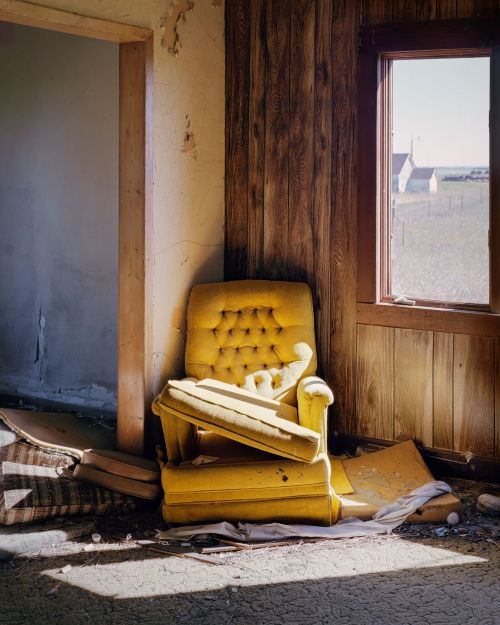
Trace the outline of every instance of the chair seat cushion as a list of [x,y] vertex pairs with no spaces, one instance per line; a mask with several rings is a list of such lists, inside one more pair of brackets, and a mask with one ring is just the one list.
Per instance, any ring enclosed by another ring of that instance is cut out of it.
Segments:
[[211,380],[197,381],[190,379],[179,381],[170,381],[155,401],[154,411],[164,419],[168,419],[170,414],[241,443],[283,457],[308,462],[312,462],[317,455],[320,443],[319,434],[297,424],[297,416],[295,407],[280,402],[259,396],[231,385]]
[[264,522],[279,518],[286,522],[301,522],[330,524],[334,510],[333,495],[330,485],[330,464],[326,454],[319,454],[313,463],[307,463],[269,457],[265,460],[243,458],[227,462],[223,459],[214,463],[198,466],[187,463],[173,467],[166,465],[162,471],[162,483],[165,493],[163,511],[165,519],[172,523],[191,523],[223,520]]

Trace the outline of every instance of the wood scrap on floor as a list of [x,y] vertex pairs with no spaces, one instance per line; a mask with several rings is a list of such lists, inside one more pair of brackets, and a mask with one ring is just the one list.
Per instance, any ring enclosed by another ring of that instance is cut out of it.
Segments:
[[222,565],[224,562],[210,555],[201,553],[195,550],[191,547],[184,547],[181,545],[173,544],[167,544],[151,540],[141,540],[135,542],[146,550],[164,554],[167,555],[182,558],[192,559],[206,564],[215,565]]

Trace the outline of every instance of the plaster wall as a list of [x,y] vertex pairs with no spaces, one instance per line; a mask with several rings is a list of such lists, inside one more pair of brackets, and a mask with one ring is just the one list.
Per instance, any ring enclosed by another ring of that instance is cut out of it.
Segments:
[[109,410],[116,409],[117,361],[118,161],[118,45],[0,22],[0,253],[0,391]]
[[[190,287],[196,283],[223,279],[224,161],[224,14],[222,0],[196,0],[190,2],[163,0],[45,0],[39,4],[92,16],[154,29],[154,115],[153,150],[154,154],[153,227],[154,231],[153,338],[153,362],[154,392],[158,391],[168,377],[183,374],[184,329],[185,308]],[[174,50],[169,50],[175,29],[179,37]],[[178,18],[180,5],[192,8]]]

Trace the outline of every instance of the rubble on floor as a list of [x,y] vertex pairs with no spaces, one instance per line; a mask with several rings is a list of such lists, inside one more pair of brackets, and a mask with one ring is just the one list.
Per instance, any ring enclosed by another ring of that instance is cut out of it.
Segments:
[[[500,608],[500,556],[497,519],[479,514],[475,507],[478,495],[484,492],[498,492],[498,487],[449,479],[465,505],[463,526],[467,534],[450,533],[438,538],[434,531],[439,525],[406,523],[393,534],[341,540],[283,541],[278,545],[205,554],[221,562],[219,566],[145,549],[138,541],[154,540],[155,529],[164,527],[160,514],[156,511],[92,518],[96,525],[84,536],[0,561],[0,603],[4,606],[2,616],[9,625],[54,621],[81,625],[90,622],[100,625],[157,624],[223,625],[344,624],[369,625],[373,623],[442,625],[448,623],[495,625]],[[192,552],[222,545],[213,544],[183,545],[184,549]],[[70,519],[59,520],[61,527],[67,527]],[[100,534],[100,541],[94,542],[93,534]]]

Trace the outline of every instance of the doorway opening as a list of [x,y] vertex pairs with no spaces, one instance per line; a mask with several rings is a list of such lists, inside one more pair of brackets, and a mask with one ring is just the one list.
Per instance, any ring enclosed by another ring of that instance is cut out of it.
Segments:
[[15,1],[0,11],[0,76],[11,90],[0,106],[2,133],[0,156],[2,167],[0,202],[1,238],[0,391],[45,401],[50,400],[117,415],[117,447],[126,452],[143,454],[152,392],[150,374],[150,247],[151,233],[153,46],[152,30],[102,20]]

